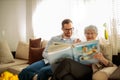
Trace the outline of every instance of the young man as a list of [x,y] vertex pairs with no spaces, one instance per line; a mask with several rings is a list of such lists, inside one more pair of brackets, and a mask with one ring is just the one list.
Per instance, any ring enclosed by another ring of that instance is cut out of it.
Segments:
[[72,21],[69,19],[64,19],[62,22],[62,26],[61,31],[62,29],[63,33],[54,37],[52,37],[46,46],[45,51],[44,49],[43,55],[44,59],[36,62],[32,64],[26,68],[21,71],[19,75],[19,80],[32,80],[34,76],[35,77],[37,74],[37,80],[48,80],[49,77],[53,75],[52,74],[51,66],[48,61],[47,57],[48,51],[49,46],[54,42],[61,42],[71,44],[75,43],[79,43],[80,41],[81,40],[72,37],[73,31],[74,29]]

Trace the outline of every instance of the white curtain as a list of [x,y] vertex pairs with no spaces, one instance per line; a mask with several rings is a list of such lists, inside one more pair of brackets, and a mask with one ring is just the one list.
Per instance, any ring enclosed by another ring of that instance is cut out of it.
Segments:
[[111,41],[113,54],[116,55],[119,53],[120,53],[120,0],[112,0],[112,14],[111,18],[112,16],[111,21]]
[[112,53],[113,55],[117,55],[118,53],[118,44],[117,46],[118,42],[118,37],[117,26],[116,19],[114,17],[111,21],[111,35],[110,40],[112,47]]
[[[109,36],[109,38],[107,41],[107,43],[111,45],[112,49],[112,54],[117,54],[119,49],[120,52],[120,46],[117,45],[120,45],[120,36],[118,39],[118,37],[120,33],[120,13],[118,13],[117,14],[118,11],[120,12],[120,7],[119,5],[120,1],[118,0],[31,0],[32,2],[32,24],[31,24],[33,31],[34,38],[40,37],[43,39],[49,40],[51,37],[57,35],[61,33],[61,23],[63,19],[68,18],[72,20],[75,28],[74,33],[75,36],[80,38],[81,40],[84,39],[84,27],[86,27],[88,25],[92,24],[97,26],[99,31],[99,35],[98,36],[104,40],[105,40],[104,33],[104,29],[103,24],[105,23],[107,24],[107,28]],[[119,6],[119,10],[118,7]],[[119,19],[118,17],[119,15]]]
[[[108,23],[110,20],[110,18],[109,18],[111,14],[110,13],[110,8],[109,10],[110,4],[109,0],[35,0],[33,1],[37,1],[37,5],[35,10],[34,10],[32,19],[33,21],[33,26],[32,24],[34,31],[34,36],[37,37],[41,37],[45,39],[49,39],[53,36],[61,33],[61,21],[66,18],[70,18],[73,21],[75,29],[75,33],[73,33],[82,39],[84,39],[84,33],[83,35],[84,30],[84,27],[88,25],[92,24],[97,26],[99,30],[99,37],[103,37],[104,36],[104,32],[103,29],[104,29],[103,25],[104,23]],[[109,28],[109,23],[108,26]]]
[[40,1],[37,5],[36,9],[33,15],[33,25],[34,33],[35,37],[42,37],[43,39],[47,39],[47,40],[51,38],[53,36],[61,33],[61,21],[66,18],[71,18],[71,13],[70,8],[71,0],[38,0]]
[[61,33],[61,23],[63,19],[68,18],[72,20],[75,28],[74,32],[74,36],[79,37],[81,40],[84,39],[84,27],[91,24],[95,25],[98,27],[99,33],[98,38],[103,38],[101,39],[105,40],[104,35],[104,31],[105,27],[103,27],[103,24],[106,23],[107,28],[109,36],[109,38],[107,41],[109,45],[111,43],[112,48],[112,52],[113,54],[117,54],[118,46],[118,32],[117,30],[118,26],[117,24],[118,20],[117,20],[115,11],[116,11],[115,4],[116,6],[116,1],[120,1],[118,0],[32,0],[34,1],[32,2],[37,4],[33,4],[32,25],[34,34],[34,37],[41,37],[44,39],[48,40],[53,36],[57,35]]

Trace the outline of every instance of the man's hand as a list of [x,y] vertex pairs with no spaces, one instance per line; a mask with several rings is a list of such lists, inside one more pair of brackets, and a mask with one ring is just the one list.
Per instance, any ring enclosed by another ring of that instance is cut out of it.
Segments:
[[76,43],[80,43],[82,41],[78,38],[76,39],[75,39],[73,43],[76,44]]

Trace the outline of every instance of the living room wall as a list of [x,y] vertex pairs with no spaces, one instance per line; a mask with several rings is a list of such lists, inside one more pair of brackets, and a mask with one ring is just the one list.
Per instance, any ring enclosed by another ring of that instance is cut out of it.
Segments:
[[[30,6],[31,6],[30,4],[31,0],[0,0],[0,40],[3,39],[7,40],[8,43],[10,47],[11,51],[15,51],[18,43],[18,41],[27,41],[27,38],[25,38],[30,36],[29,34],[30,32],[28,28],[27,30],[25,29],[29,26],[30,28],[31,24],[31,19],[30,15],[32,15],[28,13],[30,13]],[[27,31],[28,33],[25,32]]]

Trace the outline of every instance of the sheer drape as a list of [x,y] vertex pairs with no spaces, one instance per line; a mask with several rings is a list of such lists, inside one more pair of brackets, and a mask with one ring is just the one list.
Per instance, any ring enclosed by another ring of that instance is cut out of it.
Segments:
[[112,51],[114,55],[117,55],[118,52],[120,52],[120,1],[118,0],[112,0],[112,9],[111,22],[111,41],[112,47]]
[[71,7],[71,0],[41,0],[38,4],[35,11],[33,15],[33,25],[34,33],[35,37],[39,37],[39,36],[45,39],[50,39],[52,35],[53,36],[61,33],[61,21],[66,18],[71,18],[71,9],[70,11]]
[[118,53],[118,35],[117,28],[116,23],[117,25],[116,21],[117,20],[113,18],[111,21],[111,25],[110,29],[111,27],[111,32],[110,41],[112,48],[112,53],[113,55],[117,55]]
[[110,45],[112,51],[112,54],[117,54],[118,48],[118,42],[117,21],[116,17],[112,15],[116,15],[115,10],[114,8],[116,4],[113,5],[114,1],[117,1],[115,0],[31,0],[33,1],[32,8],[32,25],[34,36],[35,37],[41,37],[48,40],[53,36],[61,33],[61,21],[66,18],[69,18],[73,21],[75,29],[74,32],[74,36],[78,37],[82,39],[84,39],[84,27],[86,27],[88,25],[92,24],[97,26],[99,31],[99,35],[98,36],[104,40],[105,40],[104,35],[104,29],[103,24],[105,23],[107,24],[107,28],[109,36],[109,39],[107,40],[107,44],[111,44]]
[[84,33],[84,27],[88,25],[93,24],[97,26],[99,30],[99,37],[103,37],[104,35],[103,29],[104,29],[103,25],[105,22],[108,23],[110,14],[109,4],[110,4],[109,0],[87,0],[89,1],[85,0],[34,0],[37,1],[37,5],[33,13],[32,20],[33,20],[33,24],[34,36],[37,37],[41,36],[42,37],[46,39],[49,39],[56,34],[62,33],[61,32],[61,21],[66,18],[69,18],[73,20],[74,26],[76,30],[75,31],[75,35],[79,36],[82,40],[84,36],[83,31]]

